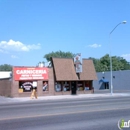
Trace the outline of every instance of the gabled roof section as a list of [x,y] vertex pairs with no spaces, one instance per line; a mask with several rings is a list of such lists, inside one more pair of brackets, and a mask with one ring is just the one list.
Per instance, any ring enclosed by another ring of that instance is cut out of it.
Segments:
[[82,62],[82,73],[80,75],[80,80],[97,80],[97,77],[94,65],[92,60],[88,59],[83,59]]
[[72,58],[52,58],[53,65],[54,69],[55,77],[57,81],[73,81],[76,80],[74,81],[78,80],[78,79],[77,75],[75,71],[74,62]]

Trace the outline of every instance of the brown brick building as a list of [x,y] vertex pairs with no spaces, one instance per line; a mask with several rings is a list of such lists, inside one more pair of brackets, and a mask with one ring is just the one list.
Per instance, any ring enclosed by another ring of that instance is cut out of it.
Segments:
[[52,58],[52,67],[13,67],[12,74],[12,78],[10,79],[1,79],[0,82],[0,95],[4,96],[17,97],[29,97],[31,94],[31,90],[34,85],[37,89],[37,94],[38,96],[57,95],[63,95],[78,94],[82,94],[93,93],[93,80],[97,80],[97,78],[94,66],[92,60],[84,59],[82,61],[82,72],[80,73],[76,73],[75,69],[74,60],[70,58]]

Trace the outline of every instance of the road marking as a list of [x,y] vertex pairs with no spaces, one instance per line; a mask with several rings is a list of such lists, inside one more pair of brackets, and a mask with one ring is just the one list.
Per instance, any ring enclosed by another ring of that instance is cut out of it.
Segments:
[[42,115],[38,115],[24,116],[10,118],[6,118],[0,119],[0,121],[4,121],[7,120],[5,121],[10,120],[22,119],[33,118],[43,117],[56,116],[64,115],[75,114],[85,113],[96,112],[108,111],[115,110],[121,110],[130,109],[130,105],[129,107],[124,107],[116,108],[102,109],[97,110],[96,108],[96,110],[92,110],[80,111],[70,112],[62,113],[48,114]]
[[[73,107],[87,107],[88,106],[89,107],[89,106],[99,106],[99,103],[95,103],[95,104],[84,104],[84,105],[77,105],[73,103],[79,103],[79,102],[72,102],[72,103],[70,101],[69,106],[59,106],[58,107],[57,106],[55,107],[55,106],[53,106],[53,109],[62,109],[62,108],[73,108]],[[103,103],[101,102],[101,104],[100,105],[113,105],[114,104],[114,105],[123,105],[123,104],[126,104],[129,105],[129,101],[123,101],[123,102],[103,102]],[[28,107],[28,106],[32,107],[32,104],[31,105],[22,105],[22,106],[24,106],[24,107]],[[40,104],[36,106],[43,106],[44,104]],[[15,108],[15,106],[10,107],[12,108],[14,107]],[[19,105],[16,107],[21,106],[21,105]],[[57,105],[57,104],[54,104]],[[44,108],[45,108],[45,105]],[[85,103],[86,103],[86,102]],[[71,103],[71,104],[70,104]],[[52,104],[51,105],[52,105]],[[70,106],[71,105],[71,106]],[[3,106],[4,107],[4,106]],[[48,109],[48,108],[47,109]],[[50,108],[49,108],[50,109]]]
[[83,100],[79,101],[72,101],[66,102],[68,101],[63,102],[65,101],[61,102],[48,102],[50,103],[46,102],[39,102],[43,104],[37,104],[37,102],[33,102],[33,104],[31,101],[31,105],[29,101],[29,104],[15,104],[14,106],[8,105],[10,106],[0,106],[0,108],[12,107],[11,108],[22,106],[20,107],[24,107],[25,105],[25,107],[37,105],[38,106],[40,106],[45,105],[43,106],[47,105],[51,105],[55,104],[55,105],[64,103],[68,104],[81,103],[91,103],[89,102],[94,103],[95,101],[99,101],[100,103],[103,103],[101,102],[100,101],[106,101],[104,102],[111,101],[116,101],[114,102],[118,101],[122,101],[123,104],[125,101],[121,99],[117,99],[105,100],[99,99],[101,100],[96,99],[92,100],[88,100],[82,101]]
[[63,106],[59,107],[53,107],[53,110],[55,108],[59,108],[57,109],[62,108],[71,108],[75,107],[73,108],[78,107],[82,107],[89,106],[93,106],[106,105],[114,105],[112,104],[117,105],[122,105],[126,103],[129,105],[129,101],[125,101],[127,102],[118,102],[122,104],[118,104],[114,102],[115,103],[110,103],[112,102],[105,104],[98,104],[100,103],[92,104],[80,105],[66,106],[61,107]]

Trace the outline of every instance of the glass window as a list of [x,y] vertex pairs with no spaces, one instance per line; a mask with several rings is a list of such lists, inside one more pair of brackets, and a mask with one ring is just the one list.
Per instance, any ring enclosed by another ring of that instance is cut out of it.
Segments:
[[83,81],[78,81],[77,88],[78,91],[83,91],[84,90]]
[[60,82],[55,82],[55,91],[58,92],[62,91],[62,83]]
[[48,87],[48,81],[43,81],[43,91],[48,91],[49,90]]
[[21,91],[22,92],[31,92],[33,86],[33,82],[31,81],[19,81],[19,88]]
[[70,82],[66,82],[68,81],[64,82],[63,83],[63,91],[70,91]]
[[90,90],[90,84],[88,80],[86,83],[85,81],[85,88],[84,89],[85,91]]

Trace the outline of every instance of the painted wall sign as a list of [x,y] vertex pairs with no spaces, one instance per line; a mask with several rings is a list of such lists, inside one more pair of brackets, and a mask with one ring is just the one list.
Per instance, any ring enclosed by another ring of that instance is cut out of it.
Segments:
[[14,70],[14,80],[45,80],[43,79],[48,80],[48,68],[44,68],[36,67],[32,68],[22,67],[24,68],[20,67],[15,67]]

